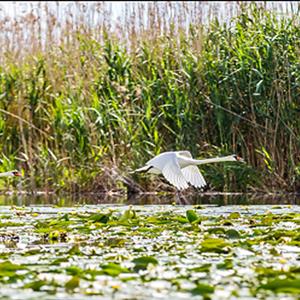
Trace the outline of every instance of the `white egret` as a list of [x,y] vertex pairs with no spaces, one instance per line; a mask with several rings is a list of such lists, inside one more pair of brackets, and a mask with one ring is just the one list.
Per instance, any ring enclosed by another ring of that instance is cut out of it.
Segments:
[[147,162],[145,166],[135,170],[134,172],[145,172],[155,174],[162,174],[166,179],[170,183],[180,190],[188,188],[190,184],[195,187],[199,188],[203,188],[206,184],[205,180],[202,175],[197,166],[198,165],[219,162],[235,161],[244,162],[242,158],[236,155],[232,155],[221,157],[212,158],[200,160],[193,159],[191,153],[188,151],[171,151],[169,152],[164,152],[156,156]]
[[10,171],[1,173],[0,172],[0,177],[4,177],[15,176],[22,176],[22,175],[19,171],[15,170]]

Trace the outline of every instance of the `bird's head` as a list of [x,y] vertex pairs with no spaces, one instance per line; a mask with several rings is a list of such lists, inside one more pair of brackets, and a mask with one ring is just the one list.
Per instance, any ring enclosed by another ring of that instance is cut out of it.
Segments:
[[22,173],[17,170],[14,170],[10,172],[11,177],[12,176],[21,177],[22,175]]
[[245,163],[245,160],[241,157],[235,154],[233,156],[232,154],[233,161],[237,161],[240,162]]

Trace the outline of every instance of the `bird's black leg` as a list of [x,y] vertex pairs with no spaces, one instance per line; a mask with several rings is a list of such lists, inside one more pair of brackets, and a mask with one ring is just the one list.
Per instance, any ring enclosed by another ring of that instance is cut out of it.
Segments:
[[183,205],[189,205],[189,203],[185,196],[182,194],[180,190],[176,190],[176,204]]

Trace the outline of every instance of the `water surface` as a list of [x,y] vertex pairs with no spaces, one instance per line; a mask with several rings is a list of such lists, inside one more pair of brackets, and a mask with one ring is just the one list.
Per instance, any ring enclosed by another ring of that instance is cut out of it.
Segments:
[[74,195],[70,194],[62,195],[49,194],[39,193],[33,194],[0,194],[0,205],[32,206],[33,205],[55,205],[63,207],[66,206],[75,206],[89,204],[107,204],[130,205],[160,205],[165,204],[198,205],[212,204],[213,205],[262,205],[266,204],[275,205],[282,205],[286,204],[295,205],[300,205],[300,194],[290,193],[267,194],[259,193],[248,194],[228,193],[213,193],[185,194],[180,195],[174,194],[161,195],[157,194],[135,194],[130,196],[117,194],[94,194]]
[[260,195],[202,195],[179,197],[172,195],[165,196],[149,195],[128,198],[115,195],[105,196],[79,197],[48,195],[1,195],[0,203],[0,299],[30,300],[71,299],[128,299],[144,300],[157,299],[229,299],[299,299],[300,289],[300,212],[299,199],[293,195],[264,196]]

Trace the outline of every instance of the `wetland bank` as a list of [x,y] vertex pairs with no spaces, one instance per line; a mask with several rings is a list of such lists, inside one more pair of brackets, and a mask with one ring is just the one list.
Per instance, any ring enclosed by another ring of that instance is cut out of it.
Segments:
[[[23,170],[26,176],[22,181],[23,189],[33,190],[82,192],[91,191],[104,192],[131,189],[136,183],[145,192],[171,189],[159,179],[147,180],[142,176],[128,176],[129,172],[143,165],[147,160],[164,151],[187,150],[197,159],[236,154],[244,158],[248,164],[240,165],[231,164],[202,166],[201,170],[212,190],[221,192],[278,191],[299,191],[300,168],[299,65],[300,16],[296,12],[299,6],[294,2],[284,8],[272,9],[268,3],[242,2],[225,2],[226,9],[219,12],[217,3],[195,2],[178,2],[125,3],[126,10],[118,26],[112,26],[109,5],[104,2],[80,3],[71,2],[66,6],[60,2],[33,4],[15,3],[16,16],[0,17],[0,43],[2,47],[0,54],[0,172],[15,169]],[[11,182],[0,181],[0,188],[5,189]],[[227,14],[226,23],[217,18]],[[18,180],[11,183],[16,187]]]
[[[300,45],[299,6],[295,1],[285,8],[270,9],[269,2],[225,2],[225,21],[220,19],[219,5],[198,1],[191,4],[179,2],[125,3],[124,19],[112,26],[110,13],[105,2],[80,3],[71,2],[61,11],[62,3],[14,4],[19,15],[0,16],[0,172],[17,169],[23,173],[23,178],[0,178],[0,214],[0,299],[212,299],[298,299],[300,292],[300,180],[299,55]],[[205,194],[191,187],[178,197],[174,188],[159,177],[129,173],[159,153],[174,150],[189,150],[195,158],[208,158],[236,153],[246,160],[246,164],[205,165],[200,169],[209,185]]]

